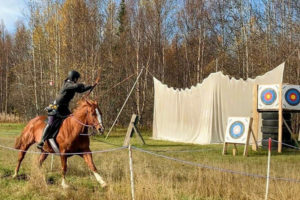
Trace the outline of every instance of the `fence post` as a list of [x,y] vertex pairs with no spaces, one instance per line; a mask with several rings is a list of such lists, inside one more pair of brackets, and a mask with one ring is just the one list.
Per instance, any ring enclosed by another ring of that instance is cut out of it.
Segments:
[[130,143],[128,148],[129,154],[129,161],[130,173],[131,189],[132,200],[135,200],[134,189],[134,182],[133,171],[132,156],[132,152]]
[[51,162],[51,172],[53,170],[53,166],[54,156],[52,153]]
[[269,185],[270,175],[270,166],[271,154],[271,150],[272,140],[273,139],[269,138],[268,151],[268,157],[267,172],[266,187],[265,200],[269,199],[268,198]]

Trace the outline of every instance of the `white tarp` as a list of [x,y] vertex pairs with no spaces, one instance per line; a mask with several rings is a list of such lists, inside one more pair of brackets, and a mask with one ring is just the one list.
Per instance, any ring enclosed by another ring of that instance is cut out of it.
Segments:
[[281,65],[261,76],[256,77],[255,79],[237,80],[224,75],[220,72],[210,74],[202,83],[187,89],[180,90],[171,88],[163,84],[158,80],[154,78],[154,86],[155,90],[154,101],[153,138],[158,139],[182,142],[202,144],[207,144],[223,142],[226,129],[227,117],[251,117],[252,109],[253,86],[255,83],[260,84],[275,84],[282,83],[284,67],[284,62]]

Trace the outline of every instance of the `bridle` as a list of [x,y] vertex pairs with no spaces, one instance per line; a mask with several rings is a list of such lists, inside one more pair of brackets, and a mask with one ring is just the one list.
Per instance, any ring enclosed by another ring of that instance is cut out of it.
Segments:
[[92,125],[86,124],[77,119],[72,113],[70,116],[71,117],[74,119],[75,119],[76,122],[85,127],[94,128],[98,125],[101,125],[101,123],[99,122]]
[[[102,129],[103,128],[101,116],[97,108],[96,109],[98,122],[91,125],[87,124],[84,123],[75,117],[74,114],[68,115],[72,118],[79,124],[85,127],[92,128],[96,128],[96,126],[101,125]],[[89,136],[94,134],[79,134],[82,135]],[[88,109],[86,112],[86,118],[88,114]]]

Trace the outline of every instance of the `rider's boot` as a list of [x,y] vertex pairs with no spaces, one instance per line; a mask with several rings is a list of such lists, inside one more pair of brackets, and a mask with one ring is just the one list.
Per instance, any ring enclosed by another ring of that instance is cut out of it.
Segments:
[[48,136],[48,131],[50,126],[51,125],[47,124],[43,131],[42,137],[40,142],[37,144],[37,148],[41,150],[43,149],[44,143]]

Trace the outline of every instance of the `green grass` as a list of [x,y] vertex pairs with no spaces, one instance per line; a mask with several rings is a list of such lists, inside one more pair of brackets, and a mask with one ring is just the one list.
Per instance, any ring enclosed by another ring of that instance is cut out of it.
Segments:
[[[128,160],[128,150],[126,149],[120,151],[97,154],[93,155],[94,161],[100,173],[109,185],[106,189],[102,189],[88,169],[82,158],[77,156],[71,157],[68,161],[67,183],[72,187],[66,191],[61,188],[60,161],[58,156],[54,157],[53,171],[50,170],[51,156],[47,159],[41,169],[37,167],[38,155],[27,154],[23,162],[18,179],[12,179],[13,170],[16,164],[17,152],[10,151],[0,148],[0,199],[79,199],[131,199]],[[191,166],[157,157],[133,150],[133,159],[136,199],[152,200],[161,199],[199,200],[204,199],[216,200],[227,199],[263,199],[265,191],[265,179],[260,179],[232,174]],[[238,145],[238,155],[234,157],[230,154],[233,146],[229,146],[227,155],[221,156],[223,145],[200,145],[170,142],[151,139],[151,131],[141,130],[147,145],[143,145],[136,136],[132,138],[131,144],[137,147],[156,152],[156,153],[180,159],[217,167],[250,173],[266,175],[267,152],[261,149],[257,152],[249,151],[249,158],[242,157],[243,145]],[[300,152],[286,150],[281,154],[272,151],[271,172],[272,176],[300,179],[299,167],[300,163]],[[270,199],[300,199],[300,183],[292,183],[281,181],[271,181],[270,188]],[[91,150],[101,150],[113,148],[123,145],[126,129],[115,129],[107,140],[102,136],[91,137]],[[13,147],[15,136],[19,135],[24,125],[20,124],[0,124],[0,144]],[[193,152],[179,152],[182,150],[197,150]],[[35,144],[29,150],[36,151]]]
[[12,123],[0,123],[0,135],[1,137],[5,136],[3,137],[10,136],[15,136],[20,134],[25,125],[26,124]]

